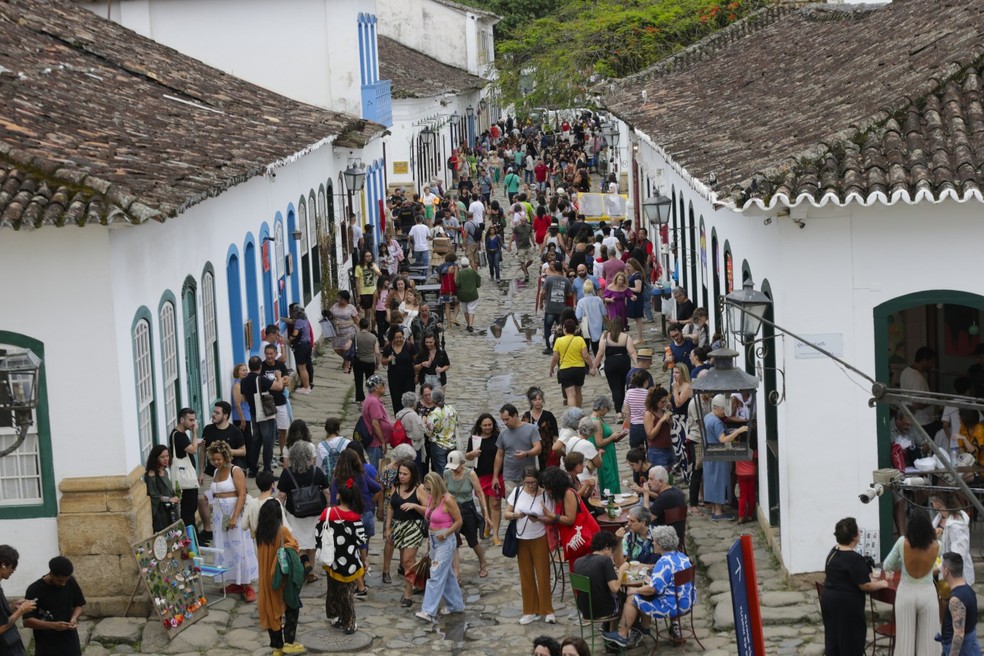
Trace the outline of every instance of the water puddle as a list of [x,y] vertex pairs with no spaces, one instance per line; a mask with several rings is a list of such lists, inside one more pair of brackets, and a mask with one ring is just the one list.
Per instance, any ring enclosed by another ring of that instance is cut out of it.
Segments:
[[482,640],[481,633],[478,629],[482,627],[498,625],[498,621],[494,616],[484,613],[473,615],[466,613],[461,615],[453,615],[443,619],[435,628],[436,635],[451,642],[455,645],[449,652],[454,656],[463,653],[470,648],[467,643]]
[[494,341],[494,350],[496,354],[502,354],[511,353],[531,345],[537,333],[537,327],[532,317],[528,314],[518,315],[512,313],[495,319],[486,331],[484,331],[485,335]]

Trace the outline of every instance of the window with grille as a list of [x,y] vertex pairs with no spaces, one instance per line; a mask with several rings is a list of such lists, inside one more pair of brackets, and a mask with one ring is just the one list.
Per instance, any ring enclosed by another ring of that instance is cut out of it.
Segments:
[[[25,440],[17,450],[7,456],[0,459],[0,506],[36,505],[43,501],[37,416],[35,416],[32,425],[28,430]],[[11,447],[16,441],[19,432],[13,424],[13,419],[10,413],[0,413],[0,449]],[[12,354],[25,350],[11,345],[0,344],[0,348]]]
[[202,296],[204,324],[206,372],[206,388],[216,399],[221,398],[221,394],[216,373],[218,360],[218,346],[215,307],[215,294],[214,275],[210,269],[203,274],[202,281]]
[[179,408],[178,371],[178,354],[175,307],[174,302],[166,301],[160,308],[161,351],[164,389],[164,410],[165,422],[168,432],[175,427]]
[[132,335],[134,364],[135,366],[139,447],[143,462],[145,462],[154,443],[154,428],[155,404],[150,322],[147,318],[137,320],[134,326]]

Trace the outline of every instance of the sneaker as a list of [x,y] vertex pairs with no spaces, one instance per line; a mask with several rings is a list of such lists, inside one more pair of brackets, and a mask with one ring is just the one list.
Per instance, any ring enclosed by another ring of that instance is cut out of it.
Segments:
[[433,623],[435,622],[435,618],[426,612],[421,610],[415,613],[415,616],[420,619],[427,622]]
[[295,394],[310,395],[312,391],[312,389],[311,388],[299,388],[295,389]]
[[354,594],[355,599],[364,600],[368,599],[368,588],[358,591],[357,590]]
[[543,354],[546,355],[550,355],[554,352],[553,351],[550,347],[547,347],[543,350]]
[[199,546],[207,546],[211,544],[214,536],[212,531],[206,531],[202,530],[199,535]]
[[255,591],[251,586],[248,585],[243,587],[243,591],[242,592],[245,603],[253,603],[257,601],[257,595]]
[[549,624],[555,624],[557,623],[557,619],[555,615],[556,614],[550,613],[545,616],[544,621]]
[[617,632],[612,632],[604,631],[601,635],[604,640],[623,648],[629,646],[630,642],[628,638],[623,636]]
[[518,622],[521,625],[526,625],[530,624],[535,621],[541,619],[541,616],[537,614],[528,614],[521,617]]
[[299,654],[304,653],[308,650],[301,644],[297,642],[285,644],[282,649],[283,654]]

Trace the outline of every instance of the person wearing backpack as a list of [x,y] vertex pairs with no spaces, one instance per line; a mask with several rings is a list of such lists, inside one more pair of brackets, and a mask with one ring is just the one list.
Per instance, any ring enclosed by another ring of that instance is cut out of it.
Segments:
[[326,436],[317,446],[317,461],[328,480],[332,479],[337,461],[340,454],[352,440],[340,435],[340,420],[335,417],[328,417],[324,425]]
[[316,527],[322,511],[327,504],[328,481],[323,471],[315,465],[315,448],[310,442],[299,441],[288,449],[287,465],[280,477],[277,487],[280,499],[286,502],[288,522],[297,541],[308,584],[315,581],[317,577],[313,572],[316,543]]

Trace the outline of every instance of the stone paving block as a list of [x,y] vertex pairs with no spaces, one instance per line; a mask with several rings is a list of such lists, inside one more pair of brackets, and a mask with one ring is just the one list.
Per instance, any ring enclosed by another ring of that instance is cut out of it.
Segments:
[[102,645],[98,643],[91,643],[84,649],[84,656],[109,656],[110,652]]
[[783,591],[768,591],[760,594],[760,601],[763,606],[782,606],[806,603],[808,600],[805,594],[797,592]]
[[103,644],[130,643],[138,641],[142,634],[146,620],[134,618],[124,618],[110,617],[98,621],[93,628],[92,634],[90,639]]

